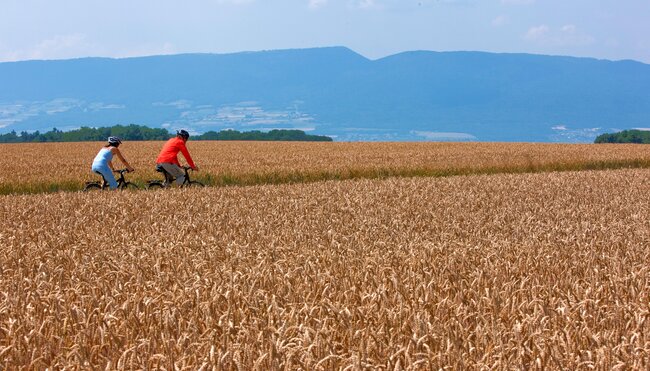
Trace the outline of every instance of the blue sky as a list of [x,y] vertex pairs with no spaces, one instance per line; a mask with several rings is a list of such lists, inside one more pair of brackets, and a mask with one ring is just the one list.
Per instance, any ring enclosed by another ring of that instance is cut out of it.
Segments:
[[243,51],[330,46],[346,46],[367,57],[374,59],[408,50],[518,52],[542,54],[580,56],[617,60],[632,59],[650,63],[650,0],[337,0],[41,0],[0,0],[0,61],[39,59],[59,59],[91,56],[124,57],[195,52],[226,53]]

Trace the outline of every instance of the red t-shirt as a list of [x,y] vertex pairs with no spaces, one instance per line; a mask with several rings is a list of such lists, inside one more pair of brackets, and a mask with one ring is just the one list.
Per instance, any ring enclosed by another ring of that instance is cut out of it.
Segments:
[[168,140],[163,147],[156,161],[157,164],[164,163],[171,163],[180,166],[177,156],[178,152],[182,153],[185,159],[191,168],[194,169],[195,165],[188,151],[184,141],[180,137],[176,137]]

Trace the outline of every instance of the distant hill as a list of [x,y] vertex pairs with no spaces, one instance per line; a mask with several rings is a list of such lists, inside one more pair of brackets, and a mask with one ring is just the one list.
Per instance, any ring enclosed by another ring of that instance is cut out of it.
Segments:
[[457,140],[593,142],[596,136],[603,133],[650,126],[650,65],[632,61],[615,62],[595,59],[516,54],[496,54],[477,52],[407,52],[372,61],[345,47],[223,54],[191,54],[120,59],[90,58],[67,60],[0,63],[0,132],[61,129],[136,124],[169,129],[185,128],[194,133],[231,129],[241,131],[283,129],[294,129],[333,137],[337,140]]
[[595,143],[631,143],[646,144],[650,144],[650,131],[634,130],[626,130],[616,133],[607,133],[599,135],[595,140]]

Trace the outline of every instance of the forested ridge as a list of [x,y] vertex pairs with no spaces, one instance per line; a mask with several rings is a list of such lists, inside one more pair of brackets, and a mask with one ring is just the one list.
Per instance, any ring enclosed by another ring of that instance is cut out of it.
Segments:
[[607,133],[600,135],[595,139],[595,143],[637,143],[650,144],[650,131],[642,130],[625,130],[620,132],[614,133]]
[[[95,128],[85,127],[69,131],[63,131],[56,129],[42,133],[38,131],[17,133],[14,131],[0,135],[0,143],[60,142],[104,141],[110,136],[117,136],[124,140],[133,141],[144,141],[165,140],[175,135],[165,129],[136,125],[117,125],[115,126]],[[211,131],[201,134],[192,136],[192,140],[224,140],[265,141],[332,141],[332,137],[308,134],[300,130],[283,130],[277,129],[266,132],[256,130],[245,132],[235,130]]]

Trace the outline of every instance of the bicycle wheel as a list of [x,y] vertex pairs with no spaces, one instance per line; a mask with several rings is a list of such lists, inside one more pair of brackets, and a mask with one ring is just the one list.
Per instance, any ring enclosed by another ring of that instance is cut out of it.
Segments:
[[126,182],[121,188],[121,189],[136,190],[140,189],[138,185],[135,184],[130,182]]
[[147,189],[160,189],[164,188],[163,184],[160,182],[151,182],[147,185]]
[[183,185],[183,187],[194,188],[198,188],[206,186],[202,183],[198,181],[191,181]]
[[87,183],[84,188],[83,190],[84,192],[95,191],[101,191],[102,189],[101,185],[97,183]]

